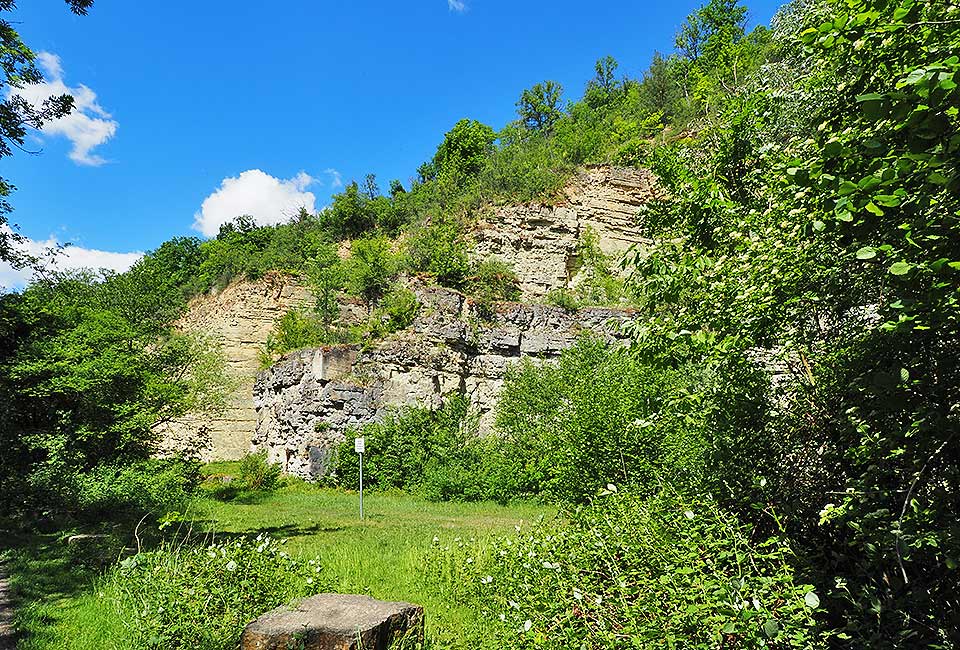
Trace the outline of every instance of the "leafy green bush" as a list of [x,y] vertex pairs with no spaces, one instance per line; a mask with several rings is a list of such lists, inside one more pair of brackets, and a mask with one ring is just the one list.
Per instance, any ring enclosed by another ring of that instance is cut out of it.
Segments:
[[264,535],[248,538],[219,542],[200,547],[171,543],[156,551],[140,553],[125,560],[106,577],[103,591],[112,595],[131,636],[132,649],[150,649],[230,650],[237,647],[242,630],[251,621],[264,612],[310,594],[329,590],[330,586],[317,558],[309,561],[295,560],[282,550],[282,543]]
[[673,647],[712,649],[722,647],[826,648],[826,635],[818,630],[819,595],[797,576],[795,555],[780,536],[763,536],[707,499],[686,499],[668,490],[644,498],[608,492],[591,504],[571,511],[563,518],[503,537],[491,544],[460,540],[435,540],[429,556],[427,574],[446,599],[484,613],[491,648],[650,648]]
[[[474,424],[469,416],[469,401],[459,396],[450,399],[436,411],[415,407],[402,408],[390,414],[381,422],[367,425],[358,433],[365,438],[364,471],[365,486],[383,489],[404,489],[418,491],[422,488],[428,467],[444,466],[458,458],[467,442],[475,435]],[[359,460],[354,452],[352,438],[340,445],[337,455],[336,475],[340,485],[351,488],[359,483]]]
[[571,289],[564,288],[551,289],[546,295],[545,298],[546,303],[564,309],[565,311],[572,312],[579,310],[581,307],[576,295]]
[[361,297],[370,308],[380,299],[393,283],[401,267],[400,257],[393,251],[391,241],[383,236],[371,236],[354,240],[351,244],[350,256],[345,262],[345,287],[349,293]]
[[[525,362],[512,369],[506,379],[497,410],[497,425],[519,466],[517,484],[562,501],[582,502],[607,483],[628,484],[642,492],[656,488],[663,480],[675,486],[703,486],[705,481],[721,484],[737,481],[734,468],[721,465],[734,460],[732,448],[744,459],[763,452],[762,437],[748,435],[757,424],[749,420],[763,404],[765,385],[757,370],[744,360],[736,391],[729,391],[712,366],[640,359],[629,350],[587,337],[563,353],[556,364]],[[744,417],[731,420],[731,412]]]
[[378,307],[371,317],[370,330],[373,335],[384,335],[404,329],[411,325],[420,308],[420,304],[415,294],[407,288],[400,286],[396,286],[382,297]]
[[477,264],[469,280],[468,291],[480,302],[487,305],[497,301],[515,301],[520,299],[521,295],[518,276],[510,264],[497,257],[490,257]]
[[240,479],[248,489],[258,491],[270,491],[276,488],[281,476],[281,468],[279,464],[268,463],[266,450],[245,454],[240,461]]
[[453,219],[444,219],[412,229],[408,234],[406,242],[406,253],[408,264],[413,271],[430,274],[441,285],[456,288],[462,287],[470,272],[464,225]]

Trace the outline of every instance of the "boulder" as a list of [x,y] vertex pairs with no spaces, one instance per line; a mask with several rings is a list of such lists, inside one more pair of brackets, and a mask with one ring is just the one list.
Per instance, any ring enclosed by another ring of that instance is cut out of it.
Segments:
[[419,606],[402,602],[386,602],[360,595],[320,594],[306,599],[293,607],[281,607],[264,614],[246,627],[241,638],[240,650],[286,650],[293,648],[309,650],[385,650],[395,641],[408,637],[423,642],[423,609]]

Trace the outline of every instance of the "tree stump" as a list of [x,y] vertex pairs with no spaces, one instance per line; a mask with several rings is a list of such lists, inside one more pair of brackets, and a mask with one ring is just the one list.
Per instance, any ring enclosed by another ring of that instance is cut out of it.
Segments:
[[423,641],[423,608],[409,603],[379,601],[363,595],[321,594],[303,600],[296,607],[281,607],[264,614],[246,627],[241,638],[240,650],[387,650],[391,643],[408,638],[412,641]]

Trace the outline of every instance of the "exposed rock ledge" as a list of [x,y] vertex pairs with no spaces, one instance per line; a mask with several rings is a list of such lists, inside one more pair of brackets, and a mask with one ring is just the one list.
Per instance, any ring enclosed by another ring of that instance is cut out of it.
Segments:
[[553,289],[576,285],[581,267],[577,246],[587,228],[595,234],[600,251],[616,260],[633,246],[650,243],[642,235],[637,219],[638,210],[643,205],[666,196],[653,173],[646,169],[623,168],[602,166],[587,169],[574,176],[563,192],[562,200],[555,205],[530,204],[505,206],[496,210],[488,221],[480,223],[474,234],[473,258],[478,259],[495,256],[511,263],[520,280],[520,286],[525,300],[541,298]]
[[501,303],[488,322],[481,319],[475,304],[456,291],[414,284],[412,288],[423,305],[412,326],[397,336],[363,349],[359,346],[337,346],[293,352],[257,376],[254,388],[254,404],[258,415],[253,447],[267,450],[269,461],[281,464],[285,472],[310,479],[326,473],[333,448],[346,438],[349,429],[380,419],[390,406],[414,404],[435,408],[453,394],[466,395],[481,418],[481,434],[491,430],[495,403],[508,368],[524,356],[552,360],[588,331],[611,342],[624,341],[622,326],[632,319],[630,310],[591,307],[571,313],[556,307],[535,304]]
[[[646,243],[635,217],[640,206],[664,195],[650,170],[594,166],[574,176],[556,205],[530,204],[498,207],[487,220],[478,224],[473,236],[475,260],[495,255],[512,264],[519,277],[525,300],[539,299],[552,289],[576,285],[580,268],[577,246],[585,229],[592,229],[602,252],[616,258],[633,245]],[[311,295],[295,278],[272,273],[259,281],[238,281],[219,292],[197,297],[178,324],[182,329],[204,332],[222,342],[230,376],[236,381],[225,412],[219,417],[204,419],[187,417],[162,427],[163,451],[198,454],[204,460],[236,459],[248,450],[259,420],[250,396],[259,366],[257,356],[278,318],[291,308],[307,304]],[[537,351],[536,334],[549,329],[541,320],[559,312],[544,307],[516,305],[497,317],[505,331],[517,332],[516,354],[502,354],[489,343],[458,343],[452,332],[472,330],[466,321],[450,324],[452,336],[436,338],[436,346],[450,346],[451,352],[441,348],[418,351],[428,364],[424,369],[408,365],[413,357],[401,348],[418,345],[415,334],[359,356],[360,366],[375,365],[379,357],[403,367],[403,376],[430,376],[459,386],[460,377],[475,377],[463,385],[472,393],[497,390],[502,372],[491,367],[522,353],[549,356],[545,351]],[[343,317],[348,323],[366,317],[355,305],[343,304]],[[422,391],[425,396],[450,393],[447,382],[434,392]],[[416,397],[403,396],[402,403],[416,401]],[[255,436],[262,440],[263,423]],[[476,404],[489,404],[489,400],[477,399]],[[448,372],[442,365],[448,361],[452,363]]]

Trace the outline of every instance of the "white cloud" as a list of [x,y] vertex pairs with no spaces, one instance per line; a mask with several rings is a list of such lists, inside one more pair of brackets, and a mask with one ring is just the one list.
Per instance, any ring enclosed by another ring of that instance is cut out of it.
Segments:
[[243,171],[236,177],[225,178],[218,189],[204,199],[200,209],[194,216],[193,228],[209,237],[217,234],[220,226],[242,215],[250,215],[259,225],[270,225],[285,222],[295,215],[301,207],[310,212],[314,211],[315,195],[305,189],[317,181],[303,171],[289,180],[281,180],[258,169]]
[[333,168],[329,168],[323,171],[330,176],[329,184],[330,188],[335,189],[343,186],[342,178],[341,173],[337,170]]
[[[126,271],[144,255],[140,252],[121,253],[85,248],[80,246],[70,245],[64,248],[54,257],[50,267],[59,270],[93,269],[95,270],[106,269],[118,272]],[[32,280],[33,272],[29,269],[15,269],[5,262],[0,262],[0,289],[22,288]],[[56,248],[60,242],[52,234],[48,239],[41,241],[27,239],[15,247],[20,251],[35,257],[45,257],[50,249]],[[9,226],[0,226],[4,230],[10,233]]]
[[459,12],[464,12],[467,7],[465,0],[448,0],[448,6],[449,10]]
[[46,81],[10,90],[10,95],[16,94],[21,96],[35,106],[41,105],[46,98],[66,94],[72,95],[74,99],[74,108],[70,115],[45,123],[40,133],[50,136],[65,136],[73,145],[69,157],[78,164],[96,166],[107,162],[102,157],[93,153],[93,149],[105,143],[116,134],[118,123],[97,101],[97,94],[84,84],[71,88],[65,84],[62,63],[58,56],[49,52],[38,52],[37,57],[38,62],[45,72]]

